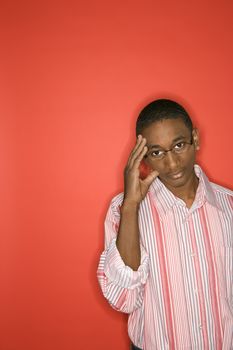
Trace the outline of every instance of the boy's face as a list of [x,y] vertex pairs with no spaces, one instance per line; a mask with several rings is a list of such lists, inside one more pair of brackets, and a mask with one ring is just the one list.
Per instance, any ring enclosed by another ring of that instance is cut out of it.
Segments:
[[[184,123],[182,119],[178,118],[179,119],[165,119],[161,121],[155,122],[143,129],[141,135],[147,139],[148,155],[145,159],[145,163],[153,170],[157,170],[159,173],[159,177],[166,187],[173,192],[184,187],[188,184],[190,180],[194,175],[195,153],[199,148],[199,138],[197,130],[195,129],[191,132]],[[160,159],[157,155],[164,151],[172,149],[174,150],[168,152]]]

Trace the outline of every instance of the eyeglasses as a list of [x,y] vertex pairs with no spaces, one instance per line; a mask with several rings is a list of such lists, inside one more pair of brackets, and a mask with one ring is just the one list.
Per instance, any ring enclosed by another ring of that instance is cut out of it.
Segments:
[[193,139],[192,137],[190,142],[182,141],[175,144],[172,148],[167,150],[161,149],[153,150],[153,149],[146,154],[144,158],[148,158],[153,161],[154,159],[159,160],[164,159],[166,155],[168,152],[172,152],[174,154],[182,154],[188,151],[189,147],[193,144]]

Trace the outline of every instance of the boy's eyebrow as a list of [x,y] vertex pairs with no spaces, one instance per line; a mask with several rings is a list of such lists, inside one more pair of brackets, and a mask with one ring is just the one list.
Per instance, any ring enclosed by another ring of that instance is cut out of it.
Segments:
[[[187,136],[179,135],[181,136],[176,137],[172,142],[171,144],[175,144],[174,143],[182,140],[187,138]],[[156,145],[147,145],[149,144],[145,145],[149,148],[148,149],[158,148],[159,149],[164,148],[159,145],[154,144]]]

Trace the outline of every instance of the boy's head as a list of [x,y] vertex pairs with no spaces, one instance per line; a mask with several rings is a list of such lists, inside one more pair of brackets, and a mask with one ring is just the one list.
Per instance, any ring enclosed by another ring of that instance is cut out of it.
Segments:
[[187,128],[192,132],[193,126],[191,119],[185,109],[179,104],[174,101],[167,99],[159,99],[152,102],[145,107],[143,109],[140,113],[137,120],[136,125],[136,135],[141,134],[142,130],[147,127],[154,122],[161,121],[165,119],[182,119]]
[[173,101],[165,99],[159,99],[146,106],[141,112],[138,118],[136,126],[136,131],[137,135],[141,134],[146,140],[147,153],[144,158],[144,162],[151,170],[155,170],[159,173],[159,177],[166,187],[174,193],[183,186],[184,191],[190,182],[195,176],[194,168],[196,152],[199,148],[199,137],[198,130],[192,126],[192,122],[188,114],[182,106]]

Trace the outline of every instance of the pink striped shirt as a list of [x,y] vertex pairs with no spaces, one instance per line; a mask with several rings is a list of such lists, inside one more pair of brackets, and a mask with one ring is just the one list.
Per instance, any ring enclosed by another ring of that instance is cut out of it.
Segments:
[[210,182],[200,168],[196,164],[195,171],[200,180],[193,206],[189,210],[183,201],[174,196],[157,178],[152,184],[147,195],[140,205],[139,214],[139,221],[141,252],[141,264],[137,271],[133,271],[130,267],[126,266],[120,256],[115,244],[120,218],[120,208],[123,198],[123,194],[116,196],[112,201],[108,211],[105,223],[105,249],[101,256],[97,274],[101,288],[110,305],[118,311],[129,313],[128,328],[129,337],[136,346],[146,350],[184,349],[227,350],[233,349],[233,195],[232,191]]

